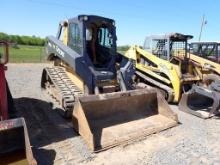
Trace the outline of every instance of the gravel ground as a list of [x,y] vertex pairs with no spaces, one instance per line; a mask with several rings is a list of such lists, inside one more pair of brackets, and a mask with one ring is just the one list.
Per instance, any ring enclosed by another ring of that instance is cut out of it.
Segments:
[[19,116],[23,116],[26,120],[28,128],[34,155],[39,164],[109,164],[135,164],[139,165],[144,164],[214,164],[220,164],[220,141],[217,140],[220,136],[220,120],[216,118],[205,120],[199,118],[179,111],[177,106],[171,104],[171,107],[178,115],[180,123],[178,126],[162,132],[149,136],[143,140],[129,144],[120,146],[95,154],[90,152],[81,137],[74,132],[71,122],[62,118],[59,113],[60,111],[55,105],[49,96],[40,89],[40,79],[42,70],[47,64],[9,64],[7,73],[6,74],[12,94],[14,98],[16,109]]

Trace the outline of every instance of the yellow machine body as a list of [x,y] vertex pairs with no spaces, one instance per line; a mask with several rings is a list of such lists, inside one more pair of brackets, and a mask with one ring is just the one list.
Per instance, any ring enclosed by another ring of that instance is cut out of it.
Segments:
[[[125,53],[125,57],[126,57],[135,61],[135,66],[137,70],[145,74],[150,75],[154,80],[159,81],[173,89],[173,100],[170,102],[179,102],[180,99],[182,94],[182,86],[185,84],[190,84],[197,81],[201,80],[201,79],[197,72],[196,68],[194,68],[192,64],[189,63],[188,67],[191,72],[192,73],[183,74],[181,71],[182,64],[182,60],[179,58],[173,58],[169,61],[160,58],[144,50],[138,46],[133,46]],[[145,59],[146,61],[150,61],[151,65],[147,65],[143,62],[142,62],[141,58]],[[175,64],[171,62],[175,60]]]

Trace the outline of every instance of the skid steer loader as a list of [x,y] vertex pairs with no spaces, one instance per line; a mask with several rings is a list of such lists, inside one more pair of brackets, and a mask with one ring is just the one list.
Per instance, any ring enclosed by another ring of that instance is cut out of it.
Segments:
[[11,116],[13,109],[13,103],[10,91],[8,87],[7,82],[5,76],[5,71],[6,67],[5,65],[8,61],[8,43],[3,41],[0,41],[0,164],[3,165],[8,164],[15,165],[13,164],[26,165],[35,165],[37,164],[33,156],[30,144],[27,130],[26,125],[24,118],[18,118],[10,119],[12,115]]
[[191,42],[190,45],[190,53],[199,57],[202,57],[204,59],[209,59],[207,60],[212,61],[216,63],[220,64],[220,42],[208,41],[210,42],[206,41],[207,42],[202,41],[204,42]]
[[203,83],[206,85],[208,85],[213,82],[216,81],[220,80],[220,43],[218,42],[194,42],[190,44],[190,52],[189,57],[191,61],[195,63],[197,67],[199,67],[200,70],[203,75]]
[[[135,63],[136,70],[135,74],[136,74],[135,82],[143,82],[147,84],[157,88],[161,92],[168,102],[179,103],[180,101],[180,110],[191,113],[200,117],[207,118],[219,112],[218,105],[219,107],[219,101],[218,97],[212,97],[219,94],[212,88],[218,89],[218,85],[214,84],[212,86],[201,86],[197,85],[204,82],[202,80],[203,74],[200,69],[191,59],[190,61],[187,45],[188,40],[192,38],[193,36],[176,33],[169,33],[171,34],[159,35],[154,35],[146,37],[143,49],[138,46],[133,46],[125,53],[125,57],[126,57]],[[189,95],[193,96],[192,99]]]
[[[198,83],[196,87],[195,84],[190,91],[183,94],[182,97],[181,101],[179,105],[180,109],[181,109],[203,118],[208,118],[219,114],[220,104],[219,106],[220,98],[220,73],[219,54],[220,44],[217,42],[194,42],[192,43],[191,43],[189,48],[188,59],[194,66],[197,70],[199,75],[201,78],[201,82]],[[190,101],[192,100],[196,100],[197,101],[192,102]],[[189,104],[190,105],[192,104],[195,106],[188,106]],[[206,110],[208,106],[208,111],[204,110],[205,108]],[[197,99],[198,95],[200,99]],[[186,109],[187,106],[187,110]]]
[[[201,82],[198,85],[200,86],[193,86],[191,90],[183,95],[181,101],[179,105],[180,109],[185,110],[190,112],[200,117],[205,118],[211,117],[219,114],[220,104],[219,106],[220,98],[220,63],[219,65],[220,59],[220,53],[219,55],[220,47],[220,43],[216,42],[192,42],[190,45],[189,55],[188,57],[189,59],[194,65],[196,67],[201,78]],[[207,111],[202,110],[198,111],[198,110],[199,109],[194,107],[199,107],[204,108],[209,107],[209,113],[207,113]],[[187,105],[189,104],[193,104],[197,106],[191,107]],[[197,99],[198,95],[197,96],[198,92],[200,95],[200,99]],[[196,111],[201,113],[195,113],[195,109]],[[191,102],[191,100],[196,100],[193,102]],[[187,106],[187,110],[186,109]]]
[[178,121],[176,114],[172,112],[168,105],[156,91],[149,89],[136,89],[137,85],[132,83],[132,78],[134,71],[133,64],[129,61],[116,53],[116,29],[114,20],[98,16],[88,15],[78,15],[80,16],[60,22],[58,33],[56,37],[51,36],[47,37],[47,46],[46,44],[47,59],[54,62],[54,67],[48,67],[43,70],[41,86],[61,105],[65,116],[72,115],[73,125],[76,131],[84,138],[90,149],[94,151],[98,151],[154,133],[164,130],[177,125]]

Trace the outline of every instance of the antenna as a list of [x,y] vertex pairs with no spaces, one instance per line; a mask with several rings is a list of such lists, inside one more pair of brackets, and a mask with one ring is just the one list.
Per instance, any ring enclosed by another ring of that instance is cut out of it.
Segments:
[[207,20],[205,20],[205,15],[203,13],[201,26],[199,37],[199,43],[201,40],[201,38],[204,26],[205,25],[207,24]]

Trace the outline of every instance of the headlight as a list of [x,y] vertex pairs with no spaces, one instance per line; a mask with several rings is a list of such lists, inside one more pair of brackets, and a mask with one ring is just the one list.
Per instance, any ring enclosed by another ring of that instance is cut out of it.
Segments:
[[84,16],[83,19],[85,21],[87,21],[88,20],[88,16]]

